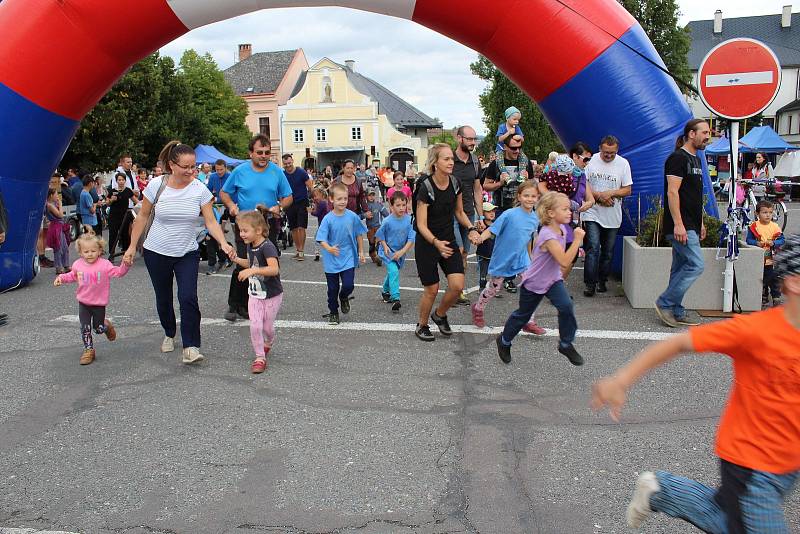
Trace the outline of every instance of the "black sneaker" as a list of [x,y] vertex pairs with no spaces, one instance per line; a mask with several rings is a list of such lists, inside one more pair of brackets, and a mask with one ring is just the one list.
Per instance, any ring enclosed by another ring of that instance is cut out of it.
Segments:
[[233,307],[229,307],[228,311],[224,313],[224,319],[231,322],[235,322],[238,316],[235,308]]
[[438,316],[434,310],[430,316],[431,320],[436,324],[439,330],[443,335],[447,336],[451,336],[453,332],[450,327],[447,316],[441,317]]
[[598,283],[597,288],[597,292],[600,293],[604,293],[608,292],[606,282],[602,281]]
[[320,256],[319,252],[316,252],[314,257],[314,261],[316,262],[320,261]]
[[435,339],[434,335],[432,334],[428,325],[421,325],[417,324],[417,329],[416,327],[415,333],[416,337],[423,341],[430,342],[434,341]]
[[507,364],[511,362],[511,347],[503,344],[501,339],[503,335],[498,335],[496,339],[496,343],[499,357],[503,363]]
[[393,300],[392,302],[392,306],[391,308],[393,312],[398,312],[401,308],[401,304],[400,300]]
[[339,325],[340,321],[338,313],[334,312],[329,314],[328,315],[328,324],[331,325]]
[[503,286],[506,291],[510,293],[516,293],[517,291],[517,287],[514,281],[512,280],[507,280],[509,281],[504,281]]
[[384,303],[388,303],[391,302],[390,293],[386,292],[382,292],[381,295],[382,300]]
[[558,350],[559,352],[567,357],[571,364],[578,366],[583,365],[584,361],[581,355],[577,351],[572,344],[566,347],[559,345]]
[[596,290],[594,285],[586,285],[586,286],[583,292],[584,296],[588,297],[592,297],[596,295],[595,294]]
[[340,299],[341,311],[342,313],[346,314],[350,312],[350,298],[348,297]]

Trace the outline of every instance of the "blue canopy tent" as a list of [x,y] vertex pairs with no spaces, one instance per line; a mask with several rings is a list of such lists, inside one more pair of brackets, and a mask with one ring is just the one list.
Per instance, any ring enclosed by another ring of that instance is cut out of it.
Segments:
[[225,161],[226,165],[233,166],[238,165],[248,160],[243,160],[232,158],[224,154],[211,145],[207,145],[199,144],[195,149],[197,163],[208,163],[213,165],[217,160],[221,159]]
[[[717,156],[730,154],[731,148],[730,144],[730,140],[726,137],[722,137],[710,145],[706,147],[705,152],[706,155]],[[741,143],[740,145],[740,151],[742,150]]]
[[[787,151],[800,149],[800,147],[795,146],[788,143],[782,138],[769,126],[762,126],[751,129],[747,134],[740,138],[739,145],[739,153],[746,153],[763,152],[768,153],[782,153]],[[707,155],[726,155],[730,153],[730,141],[727,137],[722,137],[706,148],[705,151]]]

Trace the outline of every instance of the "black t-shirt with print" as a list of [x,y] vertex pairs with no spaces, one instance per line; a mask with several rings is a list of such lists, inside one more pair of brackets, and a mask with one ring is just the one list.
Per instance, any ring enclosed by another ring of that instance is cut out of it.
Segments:
[[[520,175],[519,164],[519,160],[504,159],[505,168],[509,175],[509,181],[504,185],[493,192],[493,204],[502,210],[513,208],[516,201],[517,190],[519,186],[525,179]],[[482,184],[486,181],[499,182],[502,173],[498,168],[497,160],[490,163],[486,170]],[[532,179],[534,175],[532,164],[529,159],[527,166],[528,178]]]
[[665,236],[674,233],[674,221],[668,205],[667,189],[668,191],[667,176],[675,176],[683,179],[678,191],[680,204],[680,211],[683,224],[687,231],[694,230],[699,234],[701,230],[703,209],[703,188],[702,165],[699,157],[691,154],[681,147],[671,154],[666,161],[665,166],[664,189],[664,207],[663,232]]
[[[252,297],[261,299],[274,297],[282,293],[282,287],[279,276],[254,276],[250,278],[248,285],[248,292]],[[267,258],[278,258],[279,256],[277,248],[269,239],[265,239],[263,243],[257,247],[248,246],[248,257],[251,267],[267,267]]]

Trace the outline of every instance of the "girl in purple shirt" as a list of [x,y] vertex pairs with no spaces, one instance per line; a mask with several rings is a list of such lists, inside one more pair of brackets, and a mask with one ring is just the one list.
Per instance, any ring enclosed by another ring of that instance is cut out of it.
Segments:
[[585,233],[580,227],[574,230],[573,241],[569,248],[565,250],[567,226],[572,220],[570,200],[565,194],[557,192],[548,192],[542,196],[537,207],[537,213],[543,226],[535,242],[530,267],[523,273],[520,288],[520,307],[510,315],[505,324],[503,332],[496,340],[499,356],[504,363],[511,363],[511,343],[523,326],[528,323],[543,297],[547,297],[558,312],[559,343],[558,351],[567,357],[572,364],[578,366],[583,364],[583,359],[572,344],[575,338],[577,327],[573,303],[564,284],[562,269],[571,265],[582,243]]

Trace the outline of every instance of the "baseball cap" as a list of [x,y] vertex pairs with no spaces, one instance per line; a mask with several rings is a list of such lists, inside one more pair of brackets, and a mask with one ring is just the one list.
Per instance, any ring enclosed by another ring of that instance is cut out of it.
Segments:
[[484,212],[488,211],[492,211],[496,209],[496,206],[490,202],[485,201],[482,205],[482,208]]

